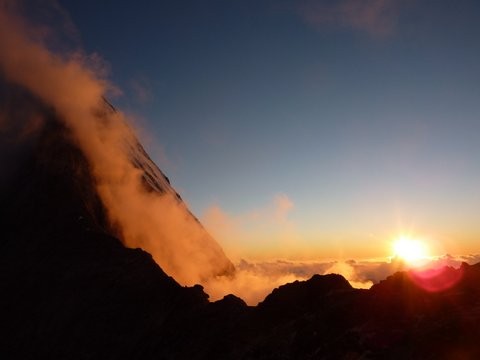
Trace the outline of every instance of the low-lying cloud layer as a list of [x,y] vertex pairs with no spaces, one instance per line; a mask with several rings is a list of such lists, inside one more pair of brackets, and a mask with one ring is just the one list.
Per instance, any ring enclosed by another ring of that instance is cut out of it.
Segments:
[[[232,293],[242,298],[250,305],[255,305],[260,302],[275,288],[289,282],[307,280],[315,274],[323,275],[333,273],[343,275],[354,288],[368,288],[398,271],[408,270],[410,266],[397,259],[361,261],[350,260],[346,261],[332,261],[328,262],[318,261],[295,261],[281,260],[261,262],[250,262],[242,259],[237,266],[237,271],[235,277],[213,279],[205,284],[206,291],[210,294],[212,300],[220,299],[228,293]],[[447,255],[433,258],[424,266],[435,269],[447,266],[459,268],[463,262],[474,264],[480,262],[480,255],[454,256]]]

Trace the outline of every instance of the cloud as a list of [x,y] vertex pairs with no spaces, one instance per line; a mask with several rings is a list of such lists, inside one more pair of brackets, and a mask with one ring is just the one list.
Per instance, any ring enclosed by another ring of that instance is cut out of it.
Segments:
[[357,274],[357,270],[351,262],[336,262],[323,273],[325,274],[337,274],[341,275],[348,280],[351,285],[356,288],[367,289],[373,285],[373,281],[369,279],[362,278],[362,275]]
[[473,264],[480,263],[480,254],[472,254],[468,255],[465,255],[457,257],[454,257],[450,255],[447,255],[444,257],[450,261],[452,260],[456,262],[456,263],[461,262],[465,262],[469,264]]
[[233,294],[243,299],[248,305],[256,305],[261,301],[276,287],[298,280],[298,277],[291,274],[279,275],[260,274],[252,270],[237,270],[232,277],[222,277],[212,278],[203,284],[206,292],[210,295],[210,300],[215,301],[220,299],[229,294]]
[[287,195],[283,194],[280,194],[275,196],[274,200],[275,208],[275,218],[277,222],[284,223],[287,221],[287,217],[289,213],[294,207],[294,206],[293,202],[289,199]]
[[[18,15],[17,9],[10,1],[0,0],[0,75],[9,83],[18,86],[27,91],[53,111],[71,133],[72,141],[81,149],[88,161],[96,181],[97,190],[106,208],[111,223],[124,243],[130,247],[140,247],[150,252],[159,265],[170,275],[184,285],[192,285],[212,276],[231,269],[231,264],[219,246],[188,211],[184,204],[179,202],[174,192],[168,192],[161,196],[157,193],[147,191],[144,185],[143,172],[134,165],[132,157],[139,152],[136,137],[122,112],[110,110],[102,99],[113,91],[118,92],[107,80],[104,62],[97,56],[88,56],[77,50],[65,53],[52,51],[47,44],[50,36],[41,36],[43,25],[39,28]],[[23,129],[28,132],[34,131],[41,125],[32,113]],[[3,126],[15,118],[4,113],[0,118]],[[163,178],[159,172],[156,177]],[[147,164],[152,170],[154,165]]]
[[138,103],[143,105],[152,101],[153,99],[153,94],[150,89],[150,85],[148,81],[145,77],[137,77],[131,80],[130,85],[132,92],[134,98]]
[[342,0],[334,1],[312,0],[303,1],[299,9],[302,17],[307,23],[315,27],[319,27],[330,26],[348,28],[355,31],[365,32],[374,37],[378,37],[382,38],[391,34],[395,29],[399,14],[399,0]]
[[322,261],[297,261],[281,260],[258,262],[252,262],[242,259],[236,266],[236,271],[233,276],[212,278],[204,283],[205,289],[210,296],[212,300],[217,300],[230,293],[240,297],[246,301],[249,305],[255,305],[262,300],[277,287],[297,280],[302,281],[307,280],[317,273],[322,275],[333,273],[342,275],[350,282],[353,287],[360,288],[369,288],[374,282],[362,279],[361,275],[356,273],[356,269],[350,262]]
[[[294,208],[294,202],[285,194],[276,194],[268,204],[239,214],[229,214],[218,205],[214,205],[205,210],[202,217],[202,222],[208,230],[224,247],[229,254],[237,258],[255,256],[267,249],[269,250],[271,256],[287,256],[289,250],[293,248],[298,244],[299,236],[295,224],[289,217]],[[271,255],[274,251],[275,255]]]
[[[409,270],[409,266],[395,258],[380,261],[360,261],[356,260],[340,261],[300,261],[286,260],[264,261],[255,262],[242,259],[236,266],[237,271],[234,276],[213,278],[204,284],[206,292],[211,296],[211,300],[218,300],[227,294],[232,293],[242,298],[250,305],[255,305],[266,297],[275,288],[288,282],[292,282],[296,280],[303,281],[309,279],[315,274],[325,275],[333,273],[343,275],[354,288],[367,289],[398,271]],[[480,262],[480,254],[456,256],[446,255],[432,259],[424,266],[431,269],[437,269],[447,266],[459,268],[464,261],[471,265]]]

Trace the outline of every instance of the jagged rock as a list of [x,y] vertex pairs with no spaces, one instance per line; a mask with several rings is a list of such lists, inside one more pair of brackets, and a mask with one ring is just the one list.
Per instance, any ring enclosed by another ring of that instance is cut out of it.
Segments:
[[[183,287],[163,271],[146,251],[123,247],[115,228],[109,221],[84,155],[72,143],[67,129],[52,121],[44,130],[27,142],[8,136],[18,131],[2,133],[0,148],[4,150],[0,159],[12,171],[0,177],[0,333],[0,358],[11,359],[471,359],[480,358],[480,264],[470,266],[464,263],[459,269],[445,268],[443,273],[451,283],[446,288],[429,287],[412,273],[402,272],[393,275],[368,290],[355,289],[340,275],[315,275],[310,280],[283,285],[274,291],[256,307],[249,307],[240,299],[231,295],[212,303],[201,286]],[[17,112],[7,109],[9,116],[21,118],[40,108],[45,117],[55,117],[53,110],[31,99],[26,106]],[[154,191],[158,192],[169,183],[150,163],[144,181]],[[10,105],[24,104],[13,101]]]

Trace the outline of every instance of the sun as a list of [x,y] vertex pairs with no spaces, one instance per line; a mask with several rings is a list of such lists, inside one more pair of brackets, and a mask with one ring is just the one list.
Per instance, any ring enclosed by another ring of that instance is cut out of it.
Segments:
[[423,241],[406,236],[400,236],[394,241],[393,246],[394,257],[397,257],[409,264],[415,264],[421,261],[426,259],[428,256],[428,249],[426,243]]

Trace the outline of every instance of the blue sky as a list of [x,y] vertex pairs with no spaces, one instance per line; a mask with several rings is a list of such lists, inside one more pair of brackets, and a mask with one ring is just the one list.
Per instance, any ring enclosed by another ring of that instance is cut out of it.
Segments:
[[[258,246],[258,237],[272,237],[265,247],[279,246],[286,220],[298,247],[317,256],[352,256],[360,251],[363,256],[379,256],[385,251],[383,243],[402,231],[433,239],[440,244],[439,251],[474,251],[479,233],[480,179],[480,3],[472,0],[446,1],[415,0],[263,1],[75,1],[59,0],[64,12],[64,28],[73,29],[68,36],[88,53],[98,53],[109,65],[111,79],[124,93],[111,99],[113,104],[137,117],[146,136],[148,149],[196,214],[202,217],[214,206],[241,231],[245,245],[242,251]],[[276,209],[278,196],[289,200],[283,221],[270,221],[275,217],[248,216]],[[229,234],[219,232],[219,237],[228,238]]]

